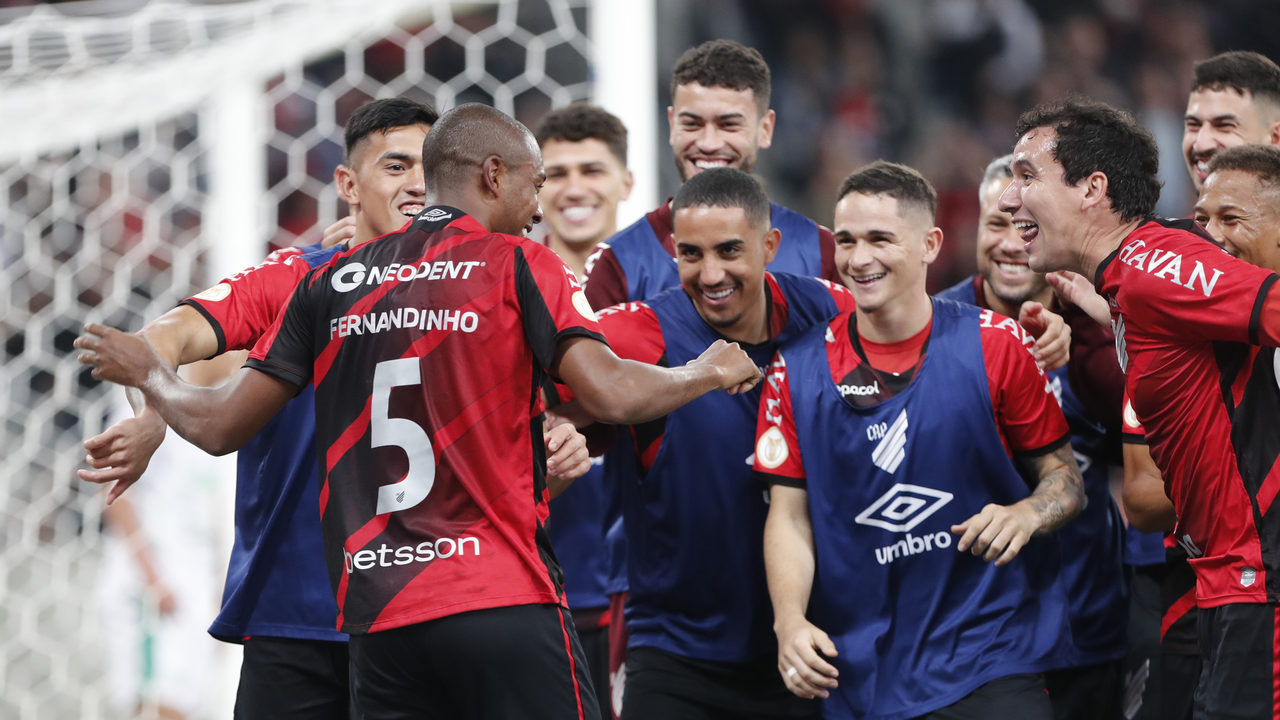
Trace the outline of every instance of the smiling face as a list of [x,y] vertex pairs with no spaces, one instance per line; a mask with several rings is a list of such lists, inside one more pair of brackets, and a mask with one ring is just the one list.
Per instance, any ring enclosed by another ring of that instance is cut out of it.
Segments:
[[881,194],[871,195],[852,191],[837,202],[834,216],[835,262],[842,279],[853,293],[859,314],[894,313],[898,308],[918,306],[921,298],[928,303],[925,287],[927,264],[936,259],[941,243],[941,231],[933,226],[926,210],[909,206],[902,207],[896,198]]
[[425,193],[421,155],[423,142],[430,127],[425,124],[391,128],[384,132],[376,131],[357,142],[351,153],[350,164],[341,166],[335,171],[335,181],[339,194],[351,207],[357,219],[355,245],[398,230],[423,209]]
[[1195,208],[1195,218],[1234,256],[1269,270],[1280,272],[1280,211],[1280,188],[1260,183],[1254,174],[1239,170],[1220,170],[1207,177]]
[[757,343],[767,339],[767,305],[765,297],[765,266],[774,258],[780,237],[779,232],[764,223],[757,227],[752,225],[744,208],[692,206],[679,209],[673,214],[674,236],[681,284],[704,321],[730,340]]
[[1274,142],[1273,134],[1264,119],[1260,102],[1256,102],[1250,93],[1237,91],[1231,88],[1216,89],[1202,88],[1190,93],[1185,117],[1182,149],[1185,162],[1196,190],[1202,190],[1202,184],[1208,173],[1207,167],[1209,159],[1218,151],[1245,144]]
[[541,196],[545,217],[553,234],[567,244],[592,246],[615,233],[618,204],[629,196],[632,185],[632,176],[604,142],[594,137],[579,141],[549,140],[543,144],[542,151],[547,178]]
[[748,172],[753,171],[759,149],[767,149],[771,144],[775,113],[770,109],[761,116],[757,107],[753,91],[716,87],[707,87],[695,82],[677,86],[668,113],[670,132],[669,138],[677,168],[683,182],[706,168],[728,166]]
[[999,208],[1012,216],[1013,223],[1025,247],[1029,268],[1041,273],[1064,269],[1079,270],[1079,254],[1072,245],[1082,217],[1081,210],[1086,189],[1083,182],[1071,187],[1065,181],[1063,168],[1053,155],[1057,132],[1048,127],[1038,127],[1029,131],[1019,139],[1015,147],[1012,165],[1014,178],[999,197]]
[[503,161],[504,173],[497,209],[490,217],[490,230],[513,235],[527,235],[543,218],[539,194],[546,180],[541,154],[531,135],[526,135],[522,151],[510,153]]
[[977,265],[979,274],[983,277],[987,293],[1006,307],[993,308],[1007,315],[1012,308],[1015,314],[1024,302],[1040,297],[1048,288],[1044,275],[1031,270],[1023,241],[1014,226],[1012,216],[999,208],[998,199],[1011,180],[999,178],[986,184],[980,193],[980,214],[977,238]]

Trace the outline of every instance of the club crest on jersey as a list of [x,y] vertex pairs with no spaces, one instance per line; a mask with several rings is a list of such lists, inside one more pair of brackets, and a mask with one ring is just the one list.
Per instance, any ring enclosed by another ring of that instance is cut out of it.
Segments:
[[873,464],[891,474],[895,472],[905,457],[906,432],[909,425],[905,407],[891,424],[881,423],[873,424],[867,428],[868,439],[873,441],[878,439],[879,441],[872,453]]
[[770,426],[759,438],[756,447],[755,457],[760,466],[770,470],[778,468],[787,460],[789,453],[786,441],[780,429],[776,426]]
[[194,296],[194,299],[212,302],[218,302],[227,298],[233,292],[230,283],[222,282],[205,290]]

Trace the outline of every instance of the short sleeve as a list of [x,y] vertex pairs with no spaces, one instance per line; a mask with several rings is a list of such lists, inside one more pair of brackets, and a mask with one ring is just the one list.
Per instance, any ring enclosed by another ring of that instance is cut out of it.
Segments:
[[981,331],[982,345],[996,423],[1011,455],[1040,455],[1058,448],[1069,437],[1069,427],[1048,378],[1038,366],[1030,349],[1033,341],[1017,322],[984,309]]
[[536,360],[543,369],[551,370],[559,341],[574,336],[584,336],[605,342],[597,318],[588,301],[576,274],[557,256],[545,247],[532,243],[524,243],[514,252],[516,289],[525,335],[531,345]]
[[805,484],[805,474],[795,426],[785,360],[782,354],[778,353],[768,369],[758,413],[753,469],[757,478],[768,484],[778,484],[804,488]]
[[318,269],[296,284],[283,309],[252,350],[245,366],[261,371],[295,387],[300,390],[310,382],[315,358],[313,294],[311,283]]
[[1122,421],[1122,441],[1131,444],[1146,444],[1145,430],[1132,405],[1129,395],[1126,391],[1123,398]]
[[665,354],[665,346],[660,323],[656,315],[648,305],[642,302],[629,302],[605,308],[599,312],[600,325],[614,352],[621,358],[651,364],[660,364]]
[[218,340],[218,354],[230,350],[252,348],[257,341],[272,325],[289,298],[294,288],[310,269],[298,251],[277,251],[260,264],[246,269],[195,295],[182,301],[203,315],[212,327]]

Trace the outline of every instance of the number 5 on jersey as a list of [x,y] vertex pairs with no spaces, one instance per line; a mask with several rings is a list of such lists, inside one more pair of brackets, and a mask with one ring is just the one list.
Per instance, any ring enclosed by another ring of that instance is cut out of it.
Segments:
[[419,358],[411,357],[380,362],[375,367],[371,407],[371,439],[373,448],[391,446],[400,447],[407,455],[408,469],[401,481],[379,486],[376,515],[413,508],[427,497],[434,483],[436,468],[432,445],[427,433],[413,420],[389,417],[389,398],[392,387],[420,385],[422,381]]

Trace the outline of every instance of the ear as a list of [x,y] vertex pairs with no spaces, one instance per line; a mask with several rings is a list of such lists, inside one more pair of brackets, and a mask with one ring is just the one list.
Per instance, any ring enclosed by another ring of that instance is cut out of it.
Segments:
[[943,232],[940,228],[935,226],[925,233],[923,240],[924,242],[924,249],[923,260],[926,265],[930,264],[936,260],[940,252],[943,240]]
[[495,197],[499,196],[501,187],[505,182],[506,168],[500,156],[494,155],[488,155],[481,164],[482,170],[482,182],[486,191]]
[[632,171],[628,170],[624,170],[623,179],[623,189],[622,200],[626,200],[629,199],[634,185],[634,177]]
[[772,137],[776,120],[776,114],[774,110],[770,109],[765,113],[760,122],[758,143],[757,145],[759,149],[766,149],[770,147],[772,143]]
[[358,187],[355,177],[355,172],[346,165],[338,165],[334,171],[334,183],[338,196],[353,208],[359,205]]
[[1280,145],[1280,119],[1270,124],[1268,129],[1267,142],[1272,145]]
[[776,228],[770,228],[768,232],[764,235],[765,255],[765,266],[773,261],[776,256],[781,240],[781,232]]
[[1096,171],[1080,181],[1083,192],[1081,199],[1081,210],[1087,210],[1097,207],[1105,207],[1110,208],[1110,201],[1107,195],[1109,181],[1104,172]]

